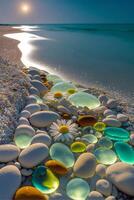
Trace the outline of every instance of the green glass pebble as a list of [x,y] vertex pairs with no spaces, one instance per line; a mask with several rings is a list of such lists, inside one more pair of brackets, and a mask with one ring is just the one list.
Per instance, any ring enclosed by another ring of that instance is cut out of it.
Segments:
[[21,134],[16,134],[14,138],[14,139],[16,146],[17,146],[21,149],[23,149],[29,146],[31,143],[33,136],[33,134],[23,133],[19,133]]
[[110,149],[99,147],[101,148],[96,149],[94,153],[98,162],[105,165],[110,165],[116,162],[117,158],[116,154],[115,153],[115,152]]
[[129,144],[122,142],[116,142],[114,145],[116,152],[118,156],[121,161],[129,164],[134,164],[134,150]]
[[59,186],[59,181],[58,179],[50,170],[43,166],[38,166],[40,167],[37,167],[33,173],[32,178],[32,183],[34,187],[40,191],[45,194],[49,194],[54,192],[55,191],[56,191]]
[[104,135],[111,139],[111,140],[118,141],[128,141],[129,139],[129,132],[124,129],[120,128],[113,127],[109,127],[104,130]]
[[102,137],[99,141],[99,143],[98,141],[99,146],[109,149],[111,149],[113,145],[112,141],[107,137]]
[[94,109],[100,106],[100,101],[93,95],[89,94],[85,92],[78,92],[72,95],[68,98],[69,100],[74,106],[79,107],[88,107],[90,109]]
[[67,185],[66,190],[66,192],[69,198],[75,200],[85,200],[87,198],[90,191],[90,189],[88,183],[84,180],[80,178],[75,178],[71,180],[70,180]]
[[102,133],[100,132],[95,132],[95,134],[94,134],[98,139],[102,137]]
[[55,93],[56,92],[63,92],[63,93],[68,91],[70,89],[75,89],[76,91],[76,88],[72,83],[68,82],[61,82],[56,84],[51,88],[51,92]]
[[82,142],[78,142],[80,141],[76,142],[75,142],[71,144],[71,151],[75,153],[80,153],[85,151],[86,149],[86,145]]
[[72,167],[74,165],[75,159],[73,154],[69,148],[65,145],[61,143],[55,143],[51,146],[50,151],[50,155],[53,160],[56,160],[62,163],[68,168]]
[[88,143],[97,143],[97,137],[95,135],[91,134],[87,134],[83,136],[82,135],[82,139],[86,140]]

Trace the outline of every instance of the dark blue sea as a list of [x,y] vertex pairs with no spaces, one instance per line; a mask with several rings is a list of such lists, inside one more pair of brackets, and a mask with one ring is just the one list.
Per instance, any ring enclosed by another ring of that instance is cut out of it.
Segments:
[[131,99],[134,95],[134,24],[49,24],[45,25],[39,25],[31,27],[32,33],[45,37],[49,38],[49,40],[41,40],[33,41],[32,44],[35,48],[29,55],[30,59],[41,64],[45,68],[46,65],[55,73],[60,75],[72,81],[75,81],[81,84],[85,84],[86,86],[95,85],[98,87],[105,87],[109,90],[114,90],[121,93],[125,96],[129,96]]

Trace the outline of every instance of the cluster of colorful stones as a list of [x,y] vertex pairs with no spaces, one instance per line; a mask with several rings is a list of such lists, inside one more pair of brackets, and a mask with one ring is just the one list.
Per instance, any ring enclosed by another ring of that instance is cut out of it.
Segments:
[[[29,69],[28,74],[32,85],[30,89],[30,94],[27,99],[27,105],[21,113],[18,126],[14,135],[14,144],[4,145],[0,145],[0,185],[2,185],[0,189],[0,199],[4,199],[25,200],[70,199],[75,200],[110,199],[114,200],[117,196],[112,191],[112,185],[128,195],[134,196],[134,192],[131,186],[134,182],[134,175],[128,176],[134,169],[134,150],[132,146],[134,145],[134,131],[132,134],[132,125],[125,114],[117,112],[117,108],[118,104],[113,100],[109,100],[104,94],[97,97],[77,87],[72,83],[64,81],[60,77],[33,69]],[[8,177],[13,184],[14,188],[8,184],[8,191],[4,190],[4,183]],[[48,98],[47,94],[52,95],[52,99]],[[119,177],[118,182],[114,173]],[[4,166],[7,164],[12,166]],[[120,172],[121,169],[125,170]]]

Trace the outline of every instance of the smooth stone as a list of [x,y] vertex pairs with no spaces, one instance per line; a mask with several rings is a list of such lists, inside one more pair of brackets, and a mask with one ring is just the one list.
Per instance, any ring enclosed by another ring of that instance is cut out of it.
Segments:
[[70,110],[65,107],[61,105],[57,107],[58,111],[65,114],[71,115],[71,114]]
[[27,118],[23,117],[20,117],[19,120],[18,124],[21,125],[30,125],[30,124]]
[[116,154],[110,149],[108,149],[100,147],[101,148],[96,149],[94,153],[99,164],[100,163],[106,165],[110,165],[116,162],[117,158]]
[[128,121],[128,116],[125,115],[120,113],[121,114],[117,114],[117,118],[120,122],[124,122]]
[[61,117],[56,113],[51,111],[40,111],[38,112],[37,112],[31,115],[30,118],[30,123],[34,126],[38,128],[41,128],[46,127],[50,125],[58,119]]
[[76,90],[75,84],[74,86],[72,83],[68,82],[60,82],[56,84],[51,88],[51,92],[55,93],[56,92],[64,92],[62,93],[69,91],[67,90],[72,89]]
[[85,139],[83,140],[88,142],[86,143],[92,143],[90,144],[94,143],[93,144],[97,143],[97,137],[95,135],[91,134],[88,134],[81,137],[82,140]]
[[116,152],[118,156],[121,161],[129,164],[134,164],[134,149],[129,144],[122,142],[116,142],[114,145]]
[[32,183],[34,187],[40,191],[45,194],[50,194],[56,191],[59,186],[59,181],[57,177],[51,172],[52,171],[43,166],[40,166],[36,168],[32,176]]
[[35,69],[29,69],[28,74],[30,74],[32,76],[36,75],[40,75],[39,70]]
[[65,175],[68,171],[68,170],[64,164],[58,161],[54,160],[48,160],[45,164],[45,166],[51,170],[54,174],[63,175]]
[[49,135],[42,133],[40,133],[36,135],[32,138],[31,144],[40,143],[46,144],[48,147],[51,145],[52,140]]
[[0,145],[0,162],[8,162],[14,160],[19,156],[20,150],[19,148],[14,145],[8,144],[3,144],[5,145]]
[[15,162],[14,165],[15,166],[20,170],[21,168],[21,166],[19,162]]
[[104,130],[104,135],[111,139],[111,140],[120,141],[128,141],[129,139],[129,132],[124,129],[115,127],[109,127]]
[[116,200],[116,197],[112,196],[110,196],[105,199],[106,200]]
[[16,191],[19,187],[21,183],[21,174],[18,168],[12,165],[7,165],[9,166],[6,166],[1,169],[0,170],[0,199],[3,200],[12,200],[13,198],[13,196]]
[[97,181],[96,186],[96,190],[101,193],[101,194],[105,196],[109,196],[112,192],[112,185],[108,180],[104,179],[101,179]]
[[37,103],[37,100],[35,95],[29,95],[27,98],[27,106],[28,104]]
[[31,186],[26,186],[19,188],[16,192],[14,198],[14,200],[48,200],[48,198],[43,195],[45,194],[43,194],[38,190],[35,188]]
[[32,95],[38,95],[39,97],[40,93],[38,89],[34,87],[30,87],[29,90],[29,94]]
[[100,139],[98,143],[99,146],[109,149],[111,149],[113,145],[112,141],[107,137],[104,137],[100,138]]
[[113,165],[109,166],[106,171],[107,177],[111,183],[115,185],[118,189],[124,193],[129,195],[134,196],[134,166],[121,162],[118,162]]
[[31,175],[33,171],[30,169],[21,169],[21,174],[24,176],[30,176]]
[[108,118],[103,119],[103,124],[104,122],[107,126],[116,127],[121,127],[121,122],[114,118],[110,118],[106,117]]
[[27,110],[23,110],[20,114],[20,117],[23,117],[28,119],[30,117],[31,113]]
[[104,104],[105,103],[106,104],[108,100],[108,97],[105,95],[100,95],[98,98],[101,103]]
[[66,194],[67,192],[68,197],[74,200],[86,200],[86,198],[87,198],[90,191],[90,189],[88,183],[84,180],[79,178],[75,178],[71,180],[70,180],[67,185],[66,190]]
[[100,130],[100,132],[104,131],[104,130],[106,127],[105,123],[101,122],[98,122],[94,124],[94,129],[99,132]]
[[40,94],[43,95],[48,91],[48,89],[45,85],[41,84],[43,83],[37,80],[32,80],[31,83],[35,88],[39,90]]
[[33,80],[37,80],[41,82],[42,80],[40,75],[34,75],[33,78]]
[[48,148],[45,144],[39,143],[35,144],[33,144],[28,147],[21,152],[19,156],[19,161],[22,167],[26,168],[30,168],[34,167],[39,164],[48,157]]
[[85,151],[86,149],[86,145],[82,142],[78,142],[80,141],[76,142],[73,142],[71,145],[71,151],[75,153],[80,153]]
[[95,144],[89,144],[88,146],[87,144],[86,151],[89,152],[93,152],[95,148]]
[[102,178],[106,176],[106,166],[102,164],[98,164],[96,167],[96,174],[100,176]]
[[43,103],[41,103],[40,106],[42,111],[48,111],[49,109],[48,105],[47,105]]
[[27,125],[19,125],[16,130],[14,135],[14,139],[15,143],[19,148],[23,149],[27,147],[31,144],[32,138],[35,134],[35,131],[31,126]]
[[32,104],[28,104],[25,108],[25,110],[27,110],[32,114],[41,110],[41,109],[40,105],[34,103]]
[[70,96],[69,99],[69,100],[74,106],[79,107],[88,107],[90,109],[94,109],[100,106],[100,102],[94,95],[86,93],[87,92],[77,92],[77,93]]
[[85,153],[84,153],[79,156],[74,165],[73,169],[74,175],[79,177],[82,178],[87,178],[92,177],[95,173],[96,164],[96,160],[95,156],[91,153],[87,153],[89,152]]
[[68,168],[72,167],[74,164],[75,159],[73,154],[67,146],[61,143],[54,143],[50,148],[50,157],[54,160],[56,160],[60,162],[66,166]]
[[117,108],[118,104],[116,100],[112,99],[109,99],[107,102],[107,107],[111,109]]
[[91,191],[88,196],[88,199],[86,200],[104,200],[103,195],[97,191]]
[[83,115],[85,116],[80,116],[78,119],[78,124],[83,127],[92,126],[97,122],[97,119],[93,116],[87,115]]
[[108,117],[109,115],[113,115],[114,113],[112,110],[108,109],[106,110],[105,110],[103,114],[104,114],[105,117]]
[[99,107],[94,109],[94,112],[98,114],[98,115],[102,115],[107,108],[104,106],[99,106]]

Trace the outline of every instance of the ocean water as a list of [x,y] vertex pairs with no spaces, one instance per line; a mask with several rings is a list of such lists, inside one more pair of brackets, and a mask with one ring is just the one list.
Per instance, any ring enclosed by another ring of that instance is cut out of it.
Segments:
[[121,93],[122,95],[131,99],[134,97],[134,24],[46,24],[48,25],[24,26],[20,27],[28,33],[40,36],[37,40],[31,39],[28,43],[32,46],[27,55],[27,59],[31,60],[33,63],[37,63],[45,69],[49,69],[53,73],[58,74],[66,79],[77,82],[83,84],[87,86],[94,85],[98,87],[105,87],[109,90],[114,90]]

